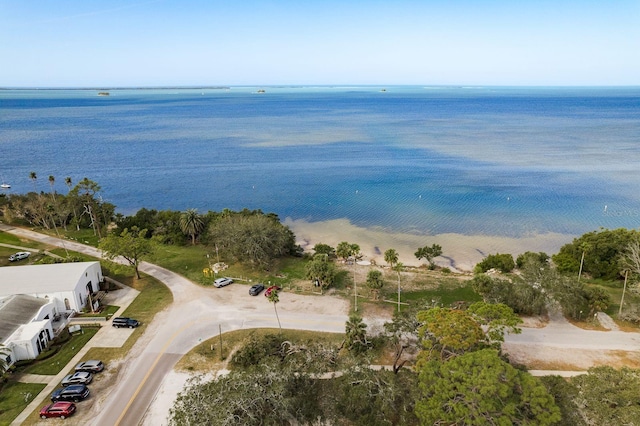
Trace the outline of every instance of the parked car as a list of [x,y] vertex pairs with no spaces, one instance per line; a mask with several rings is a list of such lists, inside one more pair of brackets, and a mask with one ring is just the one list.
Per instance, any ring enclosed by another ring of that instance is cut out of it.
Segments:
[[70,385],[66,387],[60,388],[54,391],[51,396],[51,400],[54,402],[61,401],[69,401],[78,402],[85,399],[89,396],[90,392],[89,388],[83,384],[77,385]]
[[98,373],[104,371],[104,363],[99,360],[88,360],[80,363],[75,366],[75,371],[83,371],[93,373]]
[[256,296],[262,292],[265,288],[266,287],[262,284],[254,284],[249,290],[249,294],[252,296]]
[[10,256],[9,257],[9,261],[14,262],[12,261],[17,261],[28,258],[29,257],[31,253],[29,252],[23,251],[25,252],[18,252]]
[[224,278],[219,278],[214,281],[213,285],[218,288],[223,287],[225,286],[233,283],[233,281],[232,279],[227,277],[222,277]]
[[123,317],[115,317],[112,321],[112,326],[120,328],[124,327],[133,328],[137,327],[141,324],[136,320],[131,318]]
[[62,402],[56,402],[50,405],[43,407],[40,411],[40,417],[43,419],[54,417],[58,417],[64,419],[72,415],[76,410],[76,405],[72,402]]
[[93,378],[92,373],[86,372],[76,372],[76,373],[68,375],[62,380],[61,385],[64,387],[71,385],[78,384],[82,384],[87,385],[92,382]]
[[281,287],[277,286],[278,285],[274,285],[267,288],[267,290],[265,292],[265,297],[269,297],[271,294],[272,293],[281,290]]

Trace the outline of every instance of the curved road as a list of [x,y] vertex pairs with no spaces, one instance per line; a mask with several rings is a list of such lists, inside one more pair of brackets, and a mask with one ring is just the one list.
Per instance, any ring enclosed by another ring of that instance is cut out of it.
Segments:
[[[91,410],[96,414],[90,424],[98,426],[135,425],[140,423],[159,388],[165,375],[172,370],[179,359],[202,341],[218,335],[220,329],[224,332],[243,328],[278,327],[273,305],[262,297],[249,297],[247,286],[232,285],[219,289],[201,287],[181,276],[158,266],[143,262],[139,269],[166,284],[173,294],[174,302],[165,310],[158,313],[143,335],[135,344],[118,374],[118,379],[105,400]],[[343,300],[326,296],[320,298],[283,292],[277,307],[282,327],[286,328],[333,332],[343,332],[349,305]],[[93,247],[71,241],[60,239],[21,228],[15,228],[0,224],[0,230],[25,238],[83,253],[97,258],[101,258],[101,252]]]
[[[166,310],[158,314],[132,349],[116,383],[100,407],[94,408],[96,415],[91,424],[97,426],[134,425],[140,423],[159,388],[165,375],[170,372],[181,357],[202,341],[217,336],[221,326],[222,332],[244,328],[277,327],[273,306],[261,297],[248,297],[246,286],[230,286],[220,289],[201,288],[180,275],[144,261],[139,269],[165,283],[173,293],[174,301]],[[640,334],[615,331],[604,332],[584,330],[560,321],[543,328],[523,328],[522,334],[505,336],[508,345],[524,345],[532,351],[549,347],[596,350],[613,350],[636,351],[640,349]],[[336,332],[343,332],[348,306],[346,302],[340,299],[323,296],[321,301],[317,297],[297,295],[285,292],[281,294],[278,310],[283,328]],[[0,230],[48,244],[66,248],[100,258],[100,251],[90,246],[59,239],[20,228],[13,228],[0,224]]]

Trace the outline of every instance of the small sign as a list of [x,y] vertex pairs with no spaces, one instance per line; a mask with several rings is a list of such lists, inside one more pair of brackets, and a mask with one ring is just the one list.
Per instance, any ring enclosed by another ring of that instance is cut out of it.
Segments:
[[81,331],[81,326],[79,325],[74,325],[69,327],[69,332],[72,333],[76,332]]

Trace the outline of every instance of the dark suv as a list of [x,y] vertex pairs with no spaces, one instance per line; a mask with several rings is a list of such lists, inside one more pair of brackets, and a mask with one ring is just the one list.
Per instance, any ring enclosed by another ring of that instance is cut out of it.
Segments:
[[54,391],[51,396],[51,400],[54,402],[61,401],[69,401],[78,402],[87,398],[90,393],[89,389],[86,385],[80,384],[78,385],[71,385]]
[[138,327],[140,323],[136,320],[131,318],[123,317],[117,317],[112,320],[112,326],[120,328],[123,327],[133,328]]

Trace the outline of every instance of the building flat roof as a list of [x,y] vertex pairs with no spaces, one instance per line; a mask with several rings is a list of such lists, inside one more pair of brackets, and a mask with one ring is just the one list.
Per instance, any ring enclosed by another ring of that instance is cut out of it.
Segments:
[[39,265],[9,266],[0,268],[0,297],[18,294],[43,294],[56,292],[73,291],[80,278],[87,270],[91,266],[100,262],[95,261],[90,262],[77,262]]

